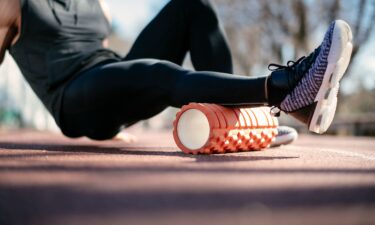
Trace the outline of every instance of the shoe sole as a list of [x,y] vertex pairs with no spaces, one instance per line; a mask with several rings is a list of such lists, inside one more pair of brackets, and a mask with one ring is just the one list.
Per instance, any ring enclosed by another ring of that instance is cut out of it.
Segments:
[[278,147],[283,146],[281,145],[286,145],[290,144],[296,140],[297,140],[298,136],[297,130],[296,132],[295,130],[283,135],[278,135],[276,136],[274,141],[272,142],[270,146],[271,148]]
[[352,42],[352,33],[349,25],[345,22],[341,20],[336,20],[332,38],[332,43],[328,58],[328,64],[324,76],[322,84],[315,99],[316,106],[311,120],[309,126],[309,130],[316,133],[321,134],[327,131],[333,120],[336,111],[337,103],[337,97],[339,90],[341,80],[349,64],[353,47]]

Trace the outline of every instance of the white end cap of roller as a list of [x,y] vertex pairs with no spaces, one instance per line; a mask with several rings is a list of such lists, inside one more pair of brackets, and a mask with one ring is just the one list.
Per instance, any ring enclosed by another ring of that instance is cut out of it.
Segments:
[[209,138],[210,132],[210,127],[208,119],[204,113],[196,109],[189,109],[182,114],[178,122],[177,126],[177,130],[178,136],[182,144],[187,148],[193,150],[199,149],[203,147],[206,143]]

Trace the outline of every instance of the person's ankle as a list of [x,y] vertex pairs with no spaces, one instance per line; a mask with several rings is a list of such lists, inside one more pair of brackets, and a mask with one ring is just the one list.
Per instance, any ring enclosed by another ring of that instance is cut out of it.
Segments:
[[283,75],[278,73],[285,73],[285,71],[274,71],[268,77],[266,84],[266,91],[267,101],[269,106],[278,106],[284,99],[288,93],[287,87],[284,87],[280,86],[280,83],[277,78]]

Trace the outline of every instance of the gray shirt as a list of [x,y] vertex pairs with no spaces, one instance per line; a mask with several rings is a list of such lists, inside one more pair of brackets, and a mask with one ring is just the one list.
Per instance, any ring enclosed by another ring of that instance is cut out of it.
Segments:
[[26,79],[34,91],[54,117],[58,125],[60,125],[60,114],[64,89],[68,83],[82,72],[103,61],[114,58],[120,58],[117,54],[109,50],[103,48],[102,42],[110,34],[110,25],[108,21],[105,17],[98,0],[22,0],[22,18],[21,35],[18,41],[10,49],[10,53],[17,63]]

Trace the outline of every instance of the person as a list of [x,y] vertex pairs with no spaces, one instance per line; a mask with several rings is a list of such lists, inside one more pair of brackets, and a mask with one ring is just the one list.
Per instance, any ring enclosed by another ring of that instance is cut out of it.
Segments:
[[[171,0],[141,32],[127,55],[123,57],[105,47],[105,43],[110,31],[110,24],[103,8],[104,0],[0,0],[0,27],[1,60],[5,51],[9,50],[30,85],[52,115],[64,134],[72,138],[85,136],[95,140],[104,140],[112,138],[124,127],[128,127],[139,121],[154,116],[169,106],[180,107],[191,102],[213,103],[228,106],[255,106],[266,105],[273,106],[273,113],[277,114],[281,110],[305,123],[312,132],[324,133],[331,123],[335,113],[339,83],[350,61],[352,33],[348,24],[340,20],[332,22],[320,46],[309,55],[286,65],[270,64],[271,74],[263,77],[250,77],[234,75],[231,54],[216,13],[209,0]],[[183,60],[189,51],[195,71],[188,70],[181,67]]]

